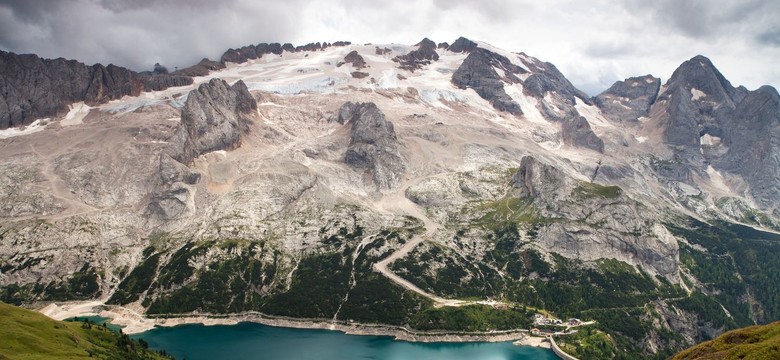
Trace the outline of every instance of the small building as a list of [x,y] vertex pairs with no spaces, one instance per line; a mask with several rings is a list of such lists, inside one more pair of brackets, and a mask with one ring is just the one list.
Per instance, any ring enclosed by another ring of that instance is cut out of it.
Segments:
[[536,328],[532,328],[531,330],[531,334],[535,336],[540,336],[541,334],[541,333],[540,329]]

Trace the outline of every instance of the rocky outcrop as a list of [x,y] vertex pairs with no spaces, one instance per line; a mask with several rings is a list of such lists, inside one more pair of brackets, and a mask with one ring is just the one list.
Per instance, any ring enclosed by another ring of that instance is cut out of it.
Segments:
[[135,72],[125,68],[113,65],[104,66],[100,64],[89,66],[74,60],[56,59],[43,59],[31,54],[18,55],[0,50],[0,129],[25,125],[37,119],[54,116],[65,112],[70,104],[81,101],[91,105],[99,104],[128,95],[136,96],[145,90],[161,90],[170,86],[179,86],[191,84],[193,79],[185,76],[175,76],[166,74],[142,76]]
[[257,59],[267,54],[281,55],[283,51],[282,45],[278,43],[262,43],[255,45],[250,45],[235,49],[229,49],[221,56],[220,61],[222,64],[231,63],[243,63],[249,60]]
[[459,37],[453,44],[448,47],[449,51],[460,53],[465,52],[470,52],[476,49],[478,45],[474,42],[470,40],[463,37]]
[[439,55],[436,51],[437,46],[436,43],[425,37],[422,41],[415,45],[418,48],[404,55],[400,55],[394,58],[393,61],[398,62],[400,68],[411,71],[419,70],[424,66],[429,65],[430,63],[439,59]]
[[139,76],[145,90],[150,91],[158,91],[173,87],[185,86],[193,84],[193,79],[189,76],[185,75],[165,74],[153,75],[144,73]]
[[219,62],[203,58],[199,63],[192,66],[174,71],[171,75],[181,75],[193,77],[198,76],[204,76],[209,74],[210,72],[220,70],[225,68],[224,64]]
[[172,220],[185,218],[195,212],[195,208],[194,195],[196,190],[195,185],[200,180],[200,174],[191,171],[188,167],[172,158],[167,154],[161,154],[159,161],[159,179],[156,179],[157,185],[149,203],[147,207],[147,215],[163,220]]
[[235,49],[229,49],[220,57],[220,63],[224,64],[229,63],[243,63],[247,61],[261,58],[265,55],[271,54],[280,55],[285,51],[289,52],[312,51],[318,51],[333,46],[346,46],[352,43],[345,41],[338,41],[331,44],[327,43],[311,43],[297,47],[290,43],[281,44],[277,43],[260,43],[256,45],[250,45]]
[[388,54],[392,52],[392,49],[386,47],[382,48],[381,48],[377,46],[375,48],[375,54],[378,55],[383,55]]
[[212,79],[207,83],[200,85],[198,89],[191,91],[182,110],[180,126],[168,142],[168,147],[159,159],[159,178],[153,180],[155,190],[147,207],[147,215],[153,218],[164,220],[182,219],[192,214],[195,209],[194,194],[196,190],[195,185],[200,178],[200,174],[194,173],[187,167],[197,156],[213,151],[234,149],[240,145],[242,136],[248,132],[249,122],[247,115],[257,109],[257,105],[242,80],[230,86],[222,79]]
[[592,99],[595,105],[599,107],[606,116],[615,121],[622,122],[626,122],[635,121],[639,118],[648,116],[651,106],[655,101],[660,89],[660,79],[649,75],[629,78],[622,81],[617,81],[608,89]]
[[338,63],[337,66],[338,67],[348,63],[352,65],[354,68],[359,70],[367,67],[366,63],[364,59],[358,52],[353,50],[344,57],[343,61]]
[[557,220],[541,229],[537,241],[544,248],[570,258],[591,261],[603,258],[614,258],[644,268],[673,280],[678,277],[679,266],[676,257],[679,250],[675,238],[654,218],[656,211],[628,197],[620,188],[575,180],[556,167],[542,162],[530,156],[525,156],[512,179],[518,197],[530,200],[539,210],[541,216]]
[[562,121],[562,136],[564,143],[570,146],[582,147],[594,150],[603,153],[604,149],[604,141],[596,135],[591,128],[587,120],[581,116],[571,116]]
[[400,179],[406,169],[406,164],[399,151],[398,142],[392,123],[386,120],[385,116],[374,103],[363,103],[355,104],[347,101],[339,111],[339,120],[351,124],[350,142],[345,155],[345,161],[350,167],[366,170],[373,182],[379,190],[391,189]]
[[[452,83],[459,88],[463,89],[470,88],[475,90],[478,95],[489,102],[498,110],[507,112],[513,115],[522,115],[521,107],[504,91],[504,81],[510,82],[521,82],[517,75],[528,71],[514,64],[510,60],[503,56],[482,48],[474,48],[454,73],[452,77]],[[495,68],[503,69],[504,77],[499,75]]]
[[543,203],[545,208],[549,204],[565,201],[569,193],[573,187],[571,179],[565,174],[557,168],[538,161],[534,157],[526,156],[522,158],[519,168],[512,178],[513,184],[519,191],[517,195],[522,198],[530,198]]
[[212,79],[207,83],[200,85],[198,89],[191,91],[182,110],[181,124],[174,135],[169,141],[170,146],[168,152],[171,157],[184,164],[190,164],[194,158],[205,153],[218,150],[232,150],[240,145],[242,135],[248,132],[249,121],[246,115],[257,108],[257,104],[244,83],[240,80],[231,87],[222,79]]
[[318,51],[323,49],[329,46],[329,44],[325,43],[324,45],[319,42],[315,42],[317,43],[311,43],[304,45],[294,47],[296,52],[303,51]]

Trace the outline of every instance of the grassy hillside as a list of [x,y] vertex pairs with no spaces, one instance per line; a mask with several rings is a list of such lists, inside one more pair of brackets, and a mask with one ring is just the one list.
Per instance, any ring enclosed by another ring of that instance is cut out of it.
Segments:
[[720,359],[727,360],[731,359],[764,360],[780,359],[780,322],[775,322],[767,325],[752,326],[727,332],[713,340],[702,343],[679,353],[671,359],[675,360],[700,359]]
[[63,322],[53,320],[39,313],[0,302],[0,360],[13,359],[80,359],[84,358],[103,359],[125,359],[129,360],[154,359],[170,359],[147,349],[139,342],[131,340],[125,335],[116,333],[101,326],[75,322]]

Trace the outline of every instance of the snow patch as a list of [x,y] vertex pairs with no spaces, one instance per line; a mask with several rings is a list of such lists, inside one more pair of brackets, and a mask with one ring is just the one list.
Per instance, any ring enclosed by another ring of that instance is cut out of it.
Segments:
[[[181,93],[177,93],[163,91],[159,92],[146,92],[136,97],[130,97],[126,96],[120,99],[110,101],[107,103],[96,107],[104,112],[108,112],[115,115],[129,113],[144,107],[163,104],[167,104],[177,109],[181,109],[185,104],[189,94],[189,91]],[[177,91],[185,90],[180,88]]]
[[648,138],[644,136],[638,136],[634,138],[640,143],[644,143],[646,142]]
[[512,85],[505,85],[504,88],[505,92],[520,106],[524,116],[529,122],[540,124],[549,124],[549,123],[537,108],[537,99],[532,97],[526,96],[523,93],[521,84],[514,84]]
[[721,144],[721,138],[716,136],[711,136],[710,134],[706,134],[700,137],[700,144],[704,146],[717,146]]
[[477,41],[478,47],[488,50],[492,52],[503,56],[510,60],[511,63],[515,65],[520,67],[528,72],[526,65],[520,61],[520,55],[516,53],[511,52],[495,47],[487,43],[481,41]]
[[272,82],[250,82],[246,83],[249,90],[259,90],[284,95],[294,95],[307,92],[308,93],[327,93],[332,92],[334,86],[345,81],[337,77],[327,76],[304,80],[297,82],[290,83]]
[[690,90],[692,95],[691,100],[694,101],[695,101],[707,96],[707,94],[695,88],[691,88],[691,90]]
[[6,129],[4,130],[0,130],[0,139],[5,139],[18,136],[22,136],[27,135],[38,132],[43,130],[50,119],[51,118],[45,118],[43,119],[39,119],[26,126]]
[[439,89],[423,89],[419,97],[425,102],[433,106],[452,110],[441,102],[443,100],[449,102],[466,102],[467,98],[465,96],[456,93],[452,91]]
[[556,105],[554,100],[552,96],[552,92],[548,91],[549,92],[546,92],[543,98],[543,99],[548,106],[551,107],[554,112],[558,115],[562,115],[563,111],[557,106]]
[[379,88],[384,89],[393,89],[399,87],[398,82],[398,78],[395,69],[382,70],[382,76],[378,83]]
[[586,118],[590,125],[595,127],[610,128],[614,128],[614,125],[607,120],[603,115],[598,107],[584,103],[579,97],[575,97],[575,108],[580,115]]
[[92,108],[86,104],[82,101],[69,105],[70,111],[66,114],[65,118],[60,121],[61,126],[65,127],[75,125],[82,124],[84,119]]

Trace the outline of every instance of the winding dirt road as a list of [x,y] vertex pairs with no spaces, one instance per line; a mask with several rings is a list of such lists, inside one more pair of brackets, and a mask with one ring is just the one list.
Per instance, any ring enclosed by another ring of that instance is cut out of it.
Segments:
[[405,191],[411,184],[407,184],[397,192],[387,196],[380,201],[377,206],[386,211],[392,209],[396,213],[403,213],[418,219],[422,221],[426,230],[425,233],[415,236],[396,251],[386,258],[374,264],[373,269],[397,284],[408,290],[412,291],[433,301],[435,307],[450,306],[461,306],[473,304],[478,304],[493,305],[501,302],[487,300],[483,301],[469,301],[453,299],[446,299],[427,292],[405,279],[392,272],[388,267],[392,263],[410,253],[414,248],[437,232],[439,229],[439,224],[430,219],[420,207],[411,201],[404,195]]

